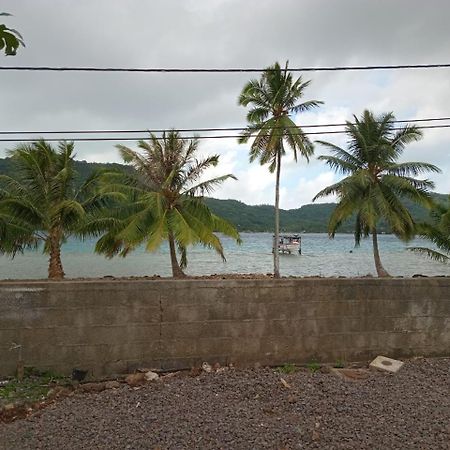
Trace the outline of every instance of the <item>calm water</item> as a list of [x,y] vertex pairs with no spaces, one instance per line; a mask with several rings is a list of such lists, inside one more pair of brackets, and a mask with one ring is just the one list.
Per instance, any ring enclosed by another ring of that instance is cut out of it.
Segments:
[[[341,234],[330,240],[326,234],[303,234],[302,239],[302,255],[280,255],[281,271],[283,275],[305,276],[315,275],[326,276],[352,276],[376,274],[372,254],[371,239],[364,240],[360,248],[354,248],[353,235]],[[93,253],[95,240],[83,241],[71,240],[64,245],[62,255],[66,277],[99,277],[107,275],[120,276],[137,276],[157,274],[163,276],[171,275],[169,255],[167,245],[162,246],[156,253],[146,253],[143,249],[139,249],[125,258],[116,257],[112,261]],[[227,260],[224,264],[213,251],[198,247],[190,249],[188,253],[189,263],[187,273],[194,275],[203,275],[219,273],[272,273],[271,233],[242,233],[243,244],[239,246],[226,237],[222,239]],[[428,275],[450,275],[450,265],[434,262],[422,256],[416,255],[406,250],[406,245],[391,235],[381,235],[379,240],[382,261],[387,270],[393,275],[411,276],[416,273]],[[0,256],[0,278],[43,278],[47,276],[47,257],[39,252],[28,252],[23,255],[17,255],[14,260]],[[419,245],[424,243],[418,240],[408,245]]]
[[[360,248],[354,248],[352,234],[338,234],[334,240],[330,240],[326,234],[311,234],[302,234],[302,255],[280,255],[281,275],[308,276],[312,275],[327,276],[352,276],[376,274],[373,260],[371,243],[369,239],[364,240]],[[93,253],[95,239],[86,241],[71,240],[64,245],[62,253],[63,263],[67,277],[101,277],[105,275],[124,276],[160,275],[171,276],[168,248],[165,244],[155,253],[147,253],[141,248],[125,258],[117,257],[111,260]],[[239,246],[226,237],[222,239],[227,259],[225,264],[215,252],[199,247],[191,248],[188,253],[188,273],[192,275],[205,275],[219,273],[272,273],[271,233],[242,233],[243,244]],[[406,250],[406,245],[391,235],[381,235],[379,240],[382,261],[387,270],[393,275],[411,276],[416,273],[427,275],[450,275],[450,265],[435,262]],[[0,256],[0,278],[45,278],[47,274],[47,257],[39,252],[28,252],[13,259]],[[418,240],[409,245],[425,244]]]

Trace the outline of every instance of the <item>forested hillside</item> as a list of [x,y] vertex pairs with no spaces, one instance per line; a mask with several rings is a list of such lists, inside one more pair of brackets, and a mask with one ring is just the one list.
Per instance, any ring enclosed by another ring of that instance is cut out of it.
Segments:
[[[235,200],[220,200],[208,197],[207,202],[210,207],[216,214],[220,215],[235,224],[240,231],[272,231],[274,219],[274,207],[267,205],[251,206]],[[326,232],[327,228],[328,220],[335,206],[334,202],[323,204],[311,204],[305,205],[297,209],[285,210],[280,210],[280,225],[282,231],[293,232]],[[428,221],[428,211],[405,200],[405,204],[411,212],[414,218],[418,221]],[[349,221],[340,227],[340,232],[353,232],[353,227],[354,221]],[[389,232],[389,228],[381,221],[379,228],[379,232]],[[443,202],[447,201],[447,197],[442,194],[434,194],[438,200]]]
[[[209,207],[217,214],[235,224],[239,231],[272,231],[274,220],[274,207],[269,205],[261,205],[255,206],[246,204],[237,200],[221,200],[207,197],[206,201]],[[285,210],[280,210],[280,222],[281,230],[287,232],[326,232],[329,217],[335,205],[333,202],[323,204],[308,204],[297,209]],[[115,163],[89,163],[85,161],[76,161],[76,169],[79,174],[80,183],[92,174],[94,170],[105,168],[123,168],[127,166]],[[405,201],[405,205],[409,208],[414,218],[419,221],[427,221],[428,213],[425,209]],[[0,173],[12,173],[13,165],[10,158],[0,159]],[[353,220],[341,226],[340,232],[353,232]],[[447,196],[442,194],[434,194],[439,201],[447,202]],[[390,232],[385,224],[380,223],[379,232]]]
[[[115,163],[89,163],[83,160],[84,161],[76,160],[75,163],[75,169],[78,174],[78,183],[81,184],[85,180],[96,170],[107,168],[112,169],[116,169],[125,168],[126,170],[130,170],[128,167],[121,164]],[[14,165],[11,158],[0,158],[0,174],[13,174],[14,169]]]

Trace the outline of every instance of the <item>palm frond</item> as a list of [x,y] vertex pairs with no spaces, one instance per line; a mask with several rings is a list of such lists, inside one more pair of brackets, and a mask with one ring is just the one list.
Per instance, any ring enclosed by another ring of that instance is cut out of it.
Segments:
[[332,168],[335,172],[343,174],[349,174],[358,170],[359,167],[352,163],[338,157],[329,155],[322,155],[316,158],[324,162]]
[[197,184],[189,188],[181,193],[181,195],[197,195],[204,196],[205,194],[209,194],[213,192],[216,187],[222,184],[225,180],[231,179],[238,180],[233,174],[227,174],[221,176],[210,179]]
[[301,112],[305,112],[318,107],[324,103],[323,101],[311,100],[296,105],[292,107],[291,112],[295,114],[297,114]]
[[433,260],[444,263],[446,263],[450,261],[450,257],[447,255],[438,251],[425,247],[408,247],[407,250],[411,251],[418,254],[424,255],[428,257]]
[[429,172],[440,173],[441,171],[438,167],[432,164],[421,162],[405,162],[403,163],[395,163],[387,165],[386,170],[385,168],[387,174],[397,176],[417,176],[425,172]]
[[343,189],[346,182],[345,179],[338,182],[323,189],[316,194],[312,200],[313,202],[320,198],[335,194],[339,194],[343,192]]

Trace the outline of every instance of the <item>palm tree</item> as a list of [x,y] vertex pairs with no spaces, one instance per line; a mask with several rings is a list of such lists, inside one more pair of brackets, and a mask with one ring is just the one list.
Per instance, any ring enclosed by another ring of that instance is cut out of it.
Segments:
[[[103,183],[105,191],[114,190],[126,196],[127,200],[91,222],[88,228],[95,233],[102,228],[107,230],[96,245],[96,251],[111,257],[117,254],[124,256],[139,245],[145,242],[147,251],[155,251],[164,240],[168,240],[173,277],[185,277],[183,270],[187,265],[187,249],[189,245],[200,244],[213,249],[225,260],[222,245],[215,232],[222,232],[240,242],[239,235],[234,226],[212,213],[204,202],[203,195],[211,192],[214,188],[230,178],[236,179],[232,174],[225,175],[202,181],[204,171],[218,164],[219,156],[215,155],[200,159],[196,158],[198,139],[188,140],[182,139],[177,131],[173,130],[163,136],[162,140],[151,133],[149,141],[139,141],[138,146],[144,154],[121,145],[117,147],[125,163],[130,164],[134,171],[129,173],[119,172],[107,172],[103,174]],[[177,248],[180,255],[180,262],[177,257]]]
[[421,237],[428,240],[436,246],[437,250],[432,249],[425,247],[410,247],[408,249],[417,253],[424,254],[433,259],[442,262],[448,262],[450,259],[450,208],[449,204],[445,205],[441,204],[437,204],[431,212],[431,223],[418,223],[416,229],[416,233]]
[[279,64],[275,63],[274,65],[265,69],[259,80],[251,80],[244,87],[238,99],[239,105],[245,106],[252,105],[247,114],[248,126],[239,139],[239,143],[245,143],[254,136],[253,142],[250,148],[250,163],[259,158],[260,165],[269,164],[270,173],[276,172],[275,195],[275,227],[273,251],[274,263],[274,278],[280,278],[278,246],[279,238],[279,199],[281,159],[285,152],[285,143],[292,151],[296,162],[299,154],[308,160],[313,153],[313,145],[300,127],[293,121],[292,116],[319,106],[323,102],[314,100],[298,103],[310,81],[303,82],[301,76],[294,81],[292,74],[287,70],[287,63],[285,69],[281,69]]
[[396,129],[393,122],[395,118],[391,112],[375,117],[372,112],[365,110],[360,120],[354,115],[354,123],[347,122],[346,133],[348,137],[347,150],[327,142],[317,141],[332,151],[333,155],[318,157],[333,169],[347,176],[338,182],[320,191],[312,200],[332,194],[338,195],[338,204],[331,215],[328,228],[330,236],[334,236],[341,223],[356,213],[355,232],[355,245],[359,245],[361,237],[372,235],[374,259],[378,277],[390,276],[382,265],[378,248],[377,225],[381,219],[386,220],[393,233],[406,241],[414,235],[415,223],[410,213],[402,203],[402,199],[407,198],[418,204],[428,207],[432,206],[432,199],[429,191],[435,186],[428,179],[420,180],[413,178],[426,171],[439,172],[438,168],[431,164],[420,162],[397,162],[407,144],[422,139],[422,133],[416,126],[407,125]]
[[44,242],[44,252],[49,254],[48,278],[56,280],[64,278],[64,273],[61,258],[61,244],[70,236],[78,233],[78,228],[87,215],[97,210],[103,206],[106,195],[90,194],[91,188],[95,181],[95,176],[88,179],[79,189],[75,189],[76,173],[73,167],[73,143],[61,141],[56,149],[42,139],[29,144],[22,144],[10,152],[15,167],[14,176],[0,175],[0,219],[4,224],[0,241],[0,250],[13,256],[16,252],[28,247],[36,247],[39,242]]

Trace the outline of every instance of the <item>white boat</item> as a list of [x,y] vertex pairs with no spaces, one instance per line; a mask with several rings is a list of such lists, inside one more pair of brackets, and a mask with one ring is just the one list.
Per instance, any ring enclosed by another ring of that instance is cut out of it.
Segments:
[[289,254],[296,253],[301,254],[301,239],[300,235],[296,234],[286,235],[285,234],[279,236],[278,248],[278,252],[284,254]]

